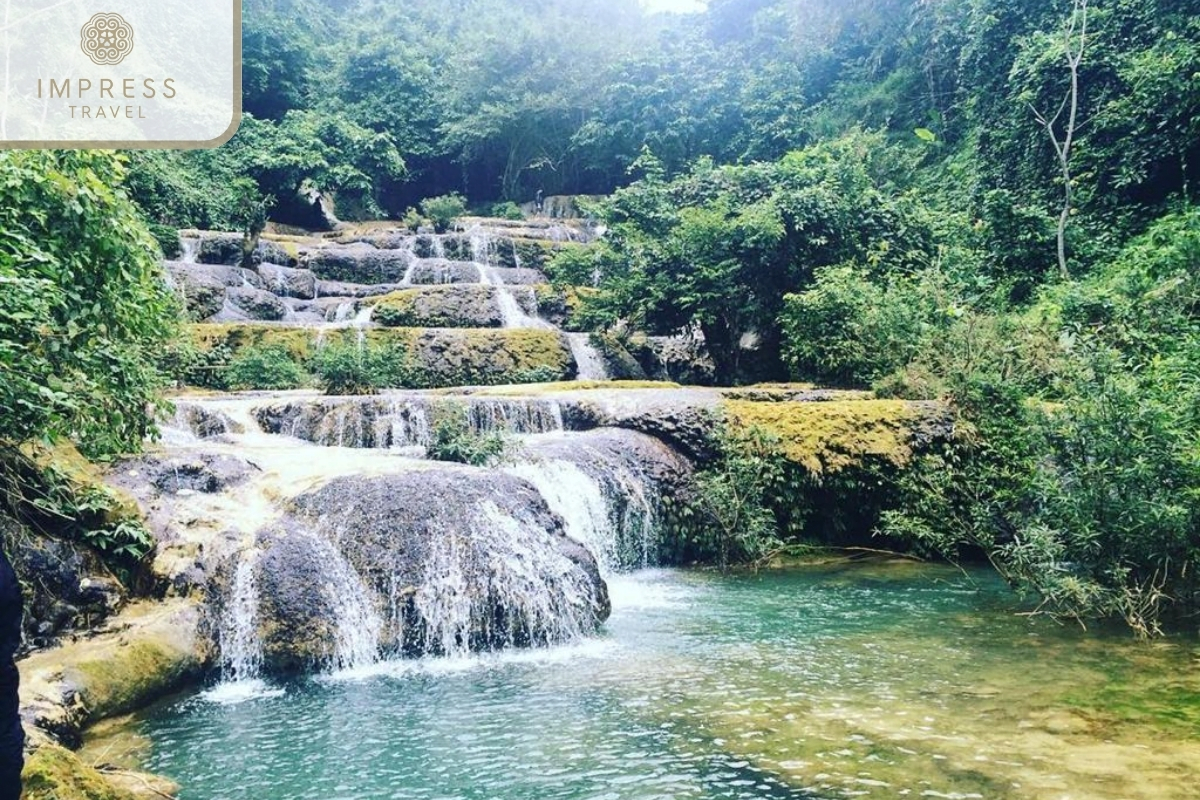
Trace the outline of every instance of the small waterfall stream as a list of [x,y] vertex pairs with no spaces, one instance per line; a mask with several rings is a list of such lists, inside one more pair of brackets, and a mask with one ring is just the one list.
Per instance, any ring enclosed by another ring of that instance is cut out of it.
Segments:
[[233,683],[259,679],[263,656],[261,640],[258,631],[258,618],[259,596],[256,573],[257,565],[257,553],[253,550],[242,551],[236,567],[232,586],[218,633],[218,639],[223,658],[223,679]]
[[374,663],[378,655],[380,634],[384,624],[362,579],[335,545],[320,534],[309,534],[313,554],[325,568],[324,590],[333,610],[333,625],[336,635],[330,667],[339,670],[360,668]]
[[501,277],[493,264],[492,253],[495,246],[494,239],[485,231],[478,226],[468,231],[472,258],[479,271],[481,282],[494,288],[497,301],[505,328],[523,328],[552,329],[552,325],[546,321],[526,313],[521,307],[512,291]]
[[572,333],[568,332],[564,334],[577,365],[577,380],[609,380],[611,376],[607,365],[601,354],[591,343],[589,333]]

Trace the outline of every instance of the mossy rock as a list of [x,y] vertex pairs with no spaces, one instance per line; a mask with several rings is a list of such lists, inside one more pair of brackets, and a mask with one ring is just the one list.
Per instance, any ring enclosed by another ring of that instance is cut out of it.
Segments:
[[186,684],[200,675],[210,659],[206,641],[200,635],[200,609],[193,601],[175,600],[132,604],[110,623],[109,629],[91,638],[74,641],[36,653],[18,663],[21,673],[21,707],[25,720],[68,744],[78,744],[81,730],[96,721],[136,710]]
[[249,346],[279,345],[286,349],[299,360],[308,358],[315,346],[315,333],[311,329],[247,323],[203,323],[189,326],[196,346],[202,351],[206,352],[223,345],[233,352]]
[[[557,331],[535,329],[376,327],[364,330],[364,339],[369,346],[379,347],[403,359],[420,374],[412,386],[395,388],[432,388],[462,385],[492,385],[547,380],[565,380],[574,376],[574,362],[567,344]],[[199,324],[190,326],[198,347],[204,352],[224,345],[233,355],[244,347],[278,345],[287,350],[305,368],[316,350],[318,332],[312,329],[245,323]],[[360,331],[355,329],[324,329],[323,339],[326,344],[356,342]]]
[[869,460],[882,460],[898,467],[906,465],[912,457],[916,430],[925,415],[923,406],[899,400],[838,400],[823,402],[762,402],[747,400],[726,400],[721,404],[726,416],[733,424],[743,428],[758,427],[779,437],[784,454],[790,460],[803,466],[813,474],[831,473],[862,464]]
[[464,385],[492,385],[513,382],[525,382],[530,374],[560,379],[573,377],[574,364],[569,349],[557,331],[524,329],[443,329],[418,331],[410,353],[428,376],[426,385],[432,387]]
[[492,286],[463,284],[457,285],[427,286],[399,291],[364,301],[374,306],[373,321],[388,327],[450,327],[479,328],[502,327],[503,320],[496,294],[497,288]]
[[80,760],[74,753],[58,745],[44,744],[36,749],[27,759],[22,774],[24,790],[21,796],[22,800],[137,800],[136,795],[118,787],[109,781],[96,769]]

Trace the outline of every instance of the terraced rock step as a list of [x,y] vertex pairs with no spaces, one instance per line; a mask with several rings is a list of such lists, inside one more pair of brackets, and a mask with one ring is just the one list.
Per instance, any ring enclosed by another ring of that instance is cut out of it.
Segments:
[[579,368],[562,334],[553,329],[539,330],[484,328],[398,328],[304,327],[255,323],[203,324],[193,326],[194,337],[202,353],[208,353],[221,346],[235,355],[248,347],[281,346],[301,365],[306,365],[320,347],[337,341],[377,349],[385,360],[395,359],[397,364],[416,371],[417,385],[424,387],[444,387],[460,385],[490,385],[547,380],[565,380],[576,376]]
[[[349,328],[360,346],[381,345],[416,369],[413,386],[444,386],[467,383],[490,384],[575,377],[607,378],[607,364],[585,335],[561,336],[580,297],[576,291],[551,288],[540,268],[555,249],[593,236],[586,226],[539,222],[517,225],[500,220],[467,220],[459,231],[442,234],[409,232],[384,223],[363,225],[328,236],[277,236],[261,241],[245,267],[240,234],[187,230],[181,233],[182,260],[165,262],[168,274],[194,322],[250,325],[246,330],[197,328],[201,350],[211,354],[221,344],[234,354],[249,345],[282,344],[301,363],[325,343],[343,340]],[[528,331],[530,335],[499,336],[479,332],[497,328]],[[268,322],[281,330],[268,332],[253,326]],[[380,328],[402,329],[407,332],[381,333]]]

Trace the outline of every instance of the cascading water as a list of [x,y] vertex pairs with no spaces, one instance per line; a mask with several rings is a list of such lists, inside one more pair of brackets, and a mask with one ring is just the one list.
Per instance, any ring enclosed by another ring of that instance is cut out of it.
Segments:
[[256,574],[257,564],[257,554],[252,550],[241,553],[233,578],[232,586],[220,624],[218,638],[222,661],[222,674],[225,681],[234,683],[259,679],[263,658],[262,643],[258,633],[258,618],[259,596]]
[[577,366],[577,380],[610,380],[610,375],[607,364],[601,354],[591,343],[589,333],[564,333]]
[[[493,647],[562,644],[583,637],[591,628],[594,617],[592,593],[583,574],[564,556],[550,549],[519,547],[526,538],[523,527],[532,524],[510,515],[491,502],[484,502],[468,536],[449,531],[435,540],[426,563],[423,582],[413,595],[412,608],[416,619],[407,623],[420,631],[422,653],[464,657],[482,641]],[[478,575],[481,552],[487,552],[486,575]]]
[[310,544],[314,555],[324,568],[324,590],[332,608],[335,636],[334,647],[330,660],[330,667],[341,670],[360,668],[375,662],[378,656],[380,635],[383,623],[366,586],[358,574],[334,544],[318,534],[309,534]]
[[468,231],[473,262],[479,270],[481,282],[494,288],[495,296],[505,328],[525,328],[548,329],[554,327],[547,322],[527,314],[521,307],[512,291],[499,275],[492,263],[491,255],[494,245],[493,238],[478,226]]
[[472,434],[480,435],[495,432],[522,435],[561,431],[565,428],[561,404],[551,400],[495,398],[467,398],[451,401],[431,398],[399,395],[311,400],[263,406],[254,410],[259,426],[269,433],[279,433],[325,446],[399,449],[429,446],[433,426],[438,416],[448,405],[465,407],[467,425]]
[[598,431],[593,433],[576,434],[533,443],[525,449],[526,460],[504,467],[505,471],[525,479],[535,486],[551,508],[564,519],[568,535],[588,547],[596,557],[606,575],[659,565],[659,515],[656,500],[662,489],[649,470],[650,460],[665,453],[659,446],[640,434],[616,431]]
[[200,245],[200,239],[193,237],[180,237],[181,261],[184,263],[196,263],[196,260]]

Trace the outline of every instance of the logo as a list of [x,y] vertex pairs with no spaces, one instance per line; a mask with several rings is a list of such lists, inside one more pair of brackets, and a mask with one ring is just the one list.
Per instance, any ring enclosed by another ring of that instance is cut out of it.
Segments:
[[97,13],[81,28],[81,49],[96,65],[117,65],[133,50],[133,28],[118,13]]

